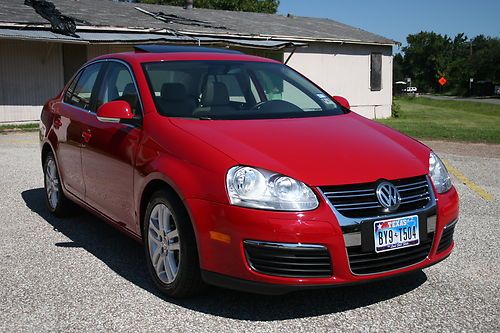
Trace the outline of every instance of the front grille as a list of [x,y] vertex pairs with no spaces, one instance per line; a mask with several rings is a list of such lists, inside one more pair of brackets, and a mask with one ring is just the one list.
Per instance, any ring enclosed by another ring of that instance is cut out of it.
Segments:
[[456,223],[444,229],[441,239],[439,243],[437,253],[443,252],[443,251],[448,249],[451,245],[453,241],[453,236]]
[[339,186],[330,186],[320,187],[321,190],[338,212],[347,217],[354,218],[360,218],[377,216],[409,211],[424,208],[430,202],[431,198],[429,187],[426,176],[421,176],[399,180],[390,181],[399,191],[401,198],[401,203],[397,211],[385,212],[382,206],[377,200],[376,191],[379,182]]
[[328,277],[332,275],[332,267],[329,253],[325,247],[317,245],[285,244],[260,242],[256,241],[245,241],[244,244],[245,253],[249,264],[252,269],[258,272],[269,275],[291,277]]
[[361,246],[349,247],[347,249],[350,267],[352,272],[355,274],[370,274],[388,271],[412,265],[422,261],[428,256],[432,244],[433,234],[429,234],[428,240],[422,241],[419,245],[411,247],[379,253],[373,251],[369,252],[362,252]]

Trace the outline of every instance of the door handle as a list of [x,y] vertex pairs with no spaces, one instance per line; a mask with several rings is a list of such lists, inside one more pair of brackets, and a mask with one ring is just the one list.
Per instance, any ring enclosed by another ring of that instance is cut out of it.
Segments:
[[82,136],[83,140],[84,143],[88,143],[90,140],[92,136],[92,133],[90,129],[89,129],[86,131],[82,132]]
[[54,127],[55,129],[59,129],[62,125],[62,121],[60,116],[55,116],[54,123]]

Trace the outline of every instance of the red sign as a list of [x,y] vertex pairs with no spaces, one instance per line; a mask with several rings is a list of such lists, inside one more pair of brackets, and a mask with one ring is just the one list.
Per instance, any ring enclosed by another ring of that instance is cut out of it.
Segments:
[[447,79],[445,77],[441,77],[438,81],[438,83],[442,86],[443,86],[447,83]]

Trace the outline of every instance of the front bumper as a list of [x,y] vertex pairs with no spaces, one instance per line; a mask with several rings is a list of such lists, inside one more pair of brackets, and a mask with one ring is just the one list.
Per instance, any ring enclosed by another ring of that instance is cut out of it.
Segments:
[[[195,227],[199,251],[200,263],[204,278],[207,282],[232,288],[267,293],[280,293],[301,288],[322,287],[367,282],[406,273],[427,267],[444,259],[451,253],[454,243],[448,235],[448,244],[441,242],[446,247],[438,249],[445,226],[453,224],[458,218],[458,195],[453,187],[448,193],[436,196],[436,205],[427,211],[419,213],[420,220],[437,217],[435,221],[435,229],[430,234],[430,250],[423,260],[405,267],[372,274],[354,274],[351,269],[346,245],[349,241],[336,216],[325,200],[321,200],[317,210],[306,212],[279,212],[251,209],[216,203],[199,199],[187,199],[186,203]],[[278,243],[299,244],[312,244],[326,248],[331,260],[331,272],[326,276],[304,276],[300,277],[263,274],[251,267],[245,253],[244,242],[249,240]]]
[[[203,279],[206,283],[220,287],[240,291],[268,295],[280,295],[296,291],[304,290],[330,288],[363,284],[393,278],[397,276],[401,276],[411,274],[414,270],[400,273],[397,273],[379,278],[375,278],[359,282],[359,281],[348,283],[339,283],[327,285],[321,284],[312,284],[308,285],[304,284],[298,284],[294,285],[286,284],[273,284],[253,281],[240,279],[212,272],[203,270],[202,269],[201,274]],[[448,255],[442,257],[441,259],[431,262],[427,267],[434,265],[446,259],[451,253],[451,249]]]

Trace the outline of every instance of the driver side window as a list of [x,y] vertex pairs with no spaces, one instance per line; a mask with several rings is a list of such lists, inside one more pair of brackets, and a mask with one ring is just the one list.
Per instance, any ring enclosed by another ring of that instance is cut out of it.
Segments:
[[133,113],[137,115],[141,113],[138,92],[130,72],[126,66],[117,62],[109,62],[104,78],[97,97],[97,108],[103,104],[112,101],[116,101],[120,100],[128,102]]
[[101,63],[97,63],[88,66],[80,72],[68,89],[65,94],[64,101],[69,104],[79,108],[87,110],[91,110],[91,100],[92,94],[99,72],[101,68]]

